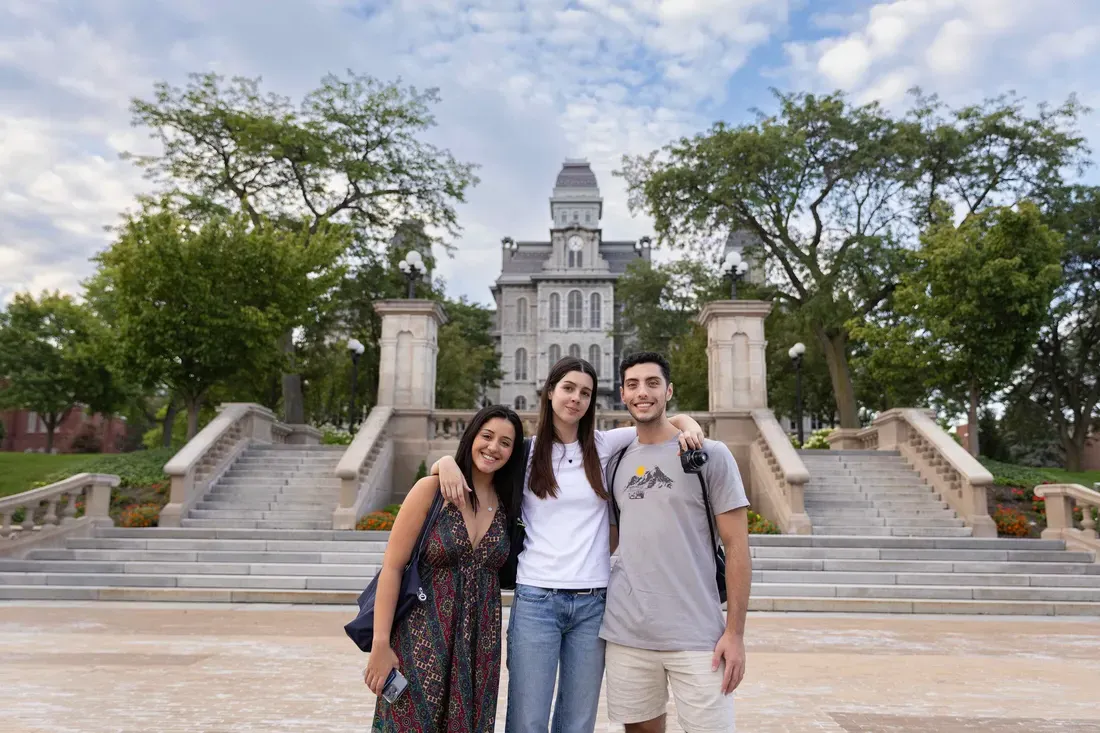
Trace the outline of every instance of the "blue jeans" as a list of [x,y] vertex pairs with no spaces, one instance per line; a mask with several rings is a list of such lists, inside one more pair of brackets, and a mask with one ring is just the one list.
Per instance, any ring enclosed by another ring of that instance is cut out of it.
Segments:
[[[605,643],[599,636],[606,598],[605,588],[583,594],[565,590],[555,590],[516,584],[507,633],[507,664],[509,676],[506,727],[508,733],[592,733],[595,727],[600,690],[603,680]],[[548,727],[556,679],[558,684],[552,727]]]

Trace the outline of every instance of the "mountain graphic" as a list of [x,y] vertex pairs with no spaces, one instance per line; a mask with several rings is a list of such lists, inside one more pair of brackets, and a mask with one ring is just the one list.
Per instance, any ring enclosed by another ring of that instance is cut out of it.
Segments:
[[657,466],[653,469],[644,471],[642,475],[635,475],[631,477],[625,489],[629,499],[640,499],[644,498],[646,490],[657,488],[671,489],[673,481]]

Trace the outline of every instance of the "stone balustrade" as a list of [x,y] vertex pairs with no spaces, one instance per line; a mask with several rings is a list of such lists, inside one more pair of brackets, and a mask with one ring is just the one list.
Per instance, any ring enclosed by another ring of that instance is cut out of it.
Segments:
[[751,489],[753,506],[763,516],[776,524],[782,532],[789,534],[812,534],[812,525],[804,504],[804,489],[810,474],[771,410],[762,408],[751,411],[758,433],[750,448]]
[[394,411],[391,406],[375,406],[355,435],[336,468],[336,475],[341,481],[339,504],[333,512],[333,529],[345,530],[354,529],[361,516],[388,500],[391,495],[394,457],[394,442],[388,431],[388,424]]
[[[1071,545],[1094,552],[1096,560],[1100,562],[1100,542],[1097,538],[1097,525],[1092,515],[1092,508],[1100,508],[1100,492],[1077,484],[1046,484],[1035,487],[1034,492],[1036,496],[1044,499],[1046,507],[1047,527],[1041,533],[1042,539],[1060,539]],[[1079,528],[1075,527],[1074,512],[1075,506],[1081,510],[1082,517]]]
[[889,410],[878,416],[869,427],[858,430],[837,430],[828,437],[832,449],[853,449],[899,451],[906,460],[933,488],[971,529],[974,537],[997,537],[996,525],[988,512],[988,490],[994,481],[992,475],[933,420],[927,410],[908,408]]
[[248,446],[254,444],[277,444],[291,442],[303,444],[317,444],[320,440],[321,432],[311,427],[286,425],[278,421],[273,412],[257,404],[247,403],[225,403],[218,407],[218,415],[176,454],[163,468],[171,483],[169,502],[161,511],[158,524],[163,527],[179,527],[181,519]]
[[46,535],[56,528],[68,528],[79,523],[89,523],[95,525],[113,525],[109,514],[111,490],[119,485],[120,479],[116,475],[82,473],[40,488],[0,499],[0,551],[11,549],[4,546],[17,541],[22,545],[34,535]]
[[[465,430],[471,418],[476,414],[476,410],[433,410],[429,426],[429,440],[446,439],[458,440]],[[634,420],[627,410],[597,410],[596,415],[596,430],[606,431],[622,427],[634,427]],[[523,425],[525,438],[534,435],[538,421],[538,411],[532,410],[516,411]],[[675,414],[686,414],[694,419],[702,426],[705,435],[709,438],[713,438],[715,421],[709,413],[703,412],[674,413]]]

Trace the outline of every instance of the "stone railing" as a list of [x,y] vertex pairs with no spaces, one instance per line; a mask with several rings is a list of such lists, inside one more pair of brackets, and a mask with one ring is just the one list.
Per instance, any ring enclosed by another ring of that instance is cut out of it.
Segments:
[[812,525],[804,504],[804,488],[809,479],[808,471],[772,412],[767,408],[752,410],[752,416],[758,431],[758,436],[750,446],[751,485],[755,509],[763,516],[776,524],[784,534],[812,534]]
[[[1097,538],[1096,522],[1092,516],[1092,508],[1100,508],[1100,492],[1075,484],[1048,484],[1035,487],[1034,493],[1045,500],[1047,527],[1041,532],[1042,539],[1061,539],[1074,549],[1081,549],[1095,553],[1093,558],[1100,563],[1100,542]],[[1080,530],[1075,525],[1073,513],[1075,505],[1083,511]]]
[[[897,450],[949,505],[972,531],[974,537],[997,537],[996,525],[988,512],[988,489],[993,483],[992,475],[933,420],[925,410],[908,408],[890,410],[879,415],[870,427],[854,432],[860,446],[880,450]],[[847,446],[843,442],[835,443],[830,435],[830,444],[835,447]]]
[[387,431],[387,426],[394,409],[388,406],[376,406],[370,413],[355,435],[336,468],[336,475],[341,481],[340,497],[338,505],[333,513],[333,528],[343,530],[354,529],[361,515],[373,509],[388,497],[391,490],[394,458],[394,443]]
[[[81,527],[114,524],[109,515],[111,490],[119,485],[121,479],[114,475],[82,473],[43,487],[0,499],[0,554],[16,554],[31,544],[39,544],[51,537],[66,536]],[[81,500],[83,504],[83,516],[77,517]]]
[[226,403],[218,407],[218,415],[176,454],[163,467],[171,482],[169,502],[161,511],[158,524],[163,527],[179,527],[181,519],[249,445],[286,443],[315,444],[320,440],[320,432],[307,426],[291,426],[280,423],[271,411],[260,405],[249,403]]
[[[466,428],[470,419],[477,413],[473,410],[433,410],[429,426],[429,440],[459,439]],[[596,414],[596,430],[606,431],[621,427],[633,427],[635,422],[627,410],[599,410]],[[538,412],[534,410],[516,411],[523,423],[525,438],[534,434],[537,428]],[[715,422],[710,413],[702,412],[672,413],[670,414],[686,414],[699,422],[708,438],[712,438]]]

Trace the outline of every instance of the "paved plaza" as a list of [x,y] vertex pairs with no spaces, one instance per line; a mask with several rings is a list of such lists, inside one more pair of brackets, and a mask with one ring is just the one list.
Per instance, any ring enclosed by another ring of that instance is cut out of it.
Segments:
[[[352,610],[331,608],[101,603],[12,603],[0,604],[0,688],[4,693],[3,733],[231,732],[359,733],[369,729],[373,698],[358,676],[365,660],[341,629]],[[1078,619],[750,614],[748,625],[748,673],[737,695],[739,732],[820,731],[883,733],[982,731],[988,733],[1100,732],[1100,620]],[[601,710],[600,731],[616,731]],[[503,730],[503,683],[498,730]]]

